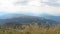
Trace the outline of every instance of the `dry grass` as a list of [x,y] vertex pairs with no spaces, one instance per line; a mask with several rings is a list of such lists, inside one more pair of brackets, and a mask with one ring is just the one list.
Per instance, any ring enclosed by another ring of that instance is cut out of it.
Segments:
[[48,29],[42,28],[38,28],[38,26],[36,25],[31,26],[33,25],[30,26],[32,27],[27,27],[23,30],[16,29],[14,30],[15,29],[7,30],[0,29],[0,34],[60,34],[60,30],[55,28],[52,28],[52,27]]

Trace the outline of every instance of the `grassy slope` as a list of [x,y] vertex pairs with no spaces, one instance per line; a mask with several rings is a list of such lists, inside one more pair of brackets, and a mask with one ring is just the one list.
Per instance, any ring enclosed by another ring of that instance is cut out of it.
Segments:
[[43,29],[37,30],[39,29],[32,30],[28,30],[26,29],[22,31],[23,30],[6,30],[0,29],[0,34],[60,34],[60,30],[54,29],[48,29],[50,30]]

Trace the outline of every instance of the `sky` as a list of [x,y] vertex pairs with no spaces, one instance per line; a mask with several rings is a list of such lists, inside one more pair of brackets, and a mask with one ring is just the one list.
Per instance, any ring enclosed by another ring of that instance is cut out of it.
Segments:
[[7,13],[7,14],[10,13],[31,13],[37,15],[44,13],[46,13],[54,15],[60,15],[60,0],[0,0],[0,15],[3,15]]

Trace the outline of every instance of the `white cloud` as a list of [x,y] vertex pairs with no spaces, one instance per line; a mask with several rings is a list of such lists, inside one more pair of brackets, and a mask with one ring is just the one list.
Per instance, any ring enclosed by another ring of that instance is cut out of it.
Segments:
[[[57,7],[49,6],[45,3],[39,3],[42,1],[40,0],[0,0],[0,13],[1,11],[4,12],[12,13],[21,12],[31,12],[38,15],[38,14],[43,13],[44,13],[57,14],[59,14],[60,12],[60,7]],[[52,2],[49,0],[44,0],[44,2]],[[24,1],[26,1],[28,2],[25,2],[25,5],[24,3]],[[15,2],[20,2],[18,4]],[[22,4],[23,4],[24,4],[23,6]],[[15,4],[16,4],[16,5],[15,6]],[[22,2],[23,2],[23,3],[22,3]]]
[[57,3],[60,3],[60,0],[57,0]]

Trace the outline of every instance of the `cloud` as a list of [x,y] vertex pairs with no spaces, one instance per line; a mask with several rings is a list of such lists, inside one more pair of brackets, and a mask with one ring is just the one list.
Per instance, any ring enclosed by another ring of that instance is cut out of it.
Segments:
[[58,1],[56,0],[41,0],[41,2],[46,3],[54,3]]
[[28,2],[28,0],[23,0],[21,1],[19,0],[13,3],[16,5],[26,5]]
[[[41,3],[41,0],[0,0],[0,12],[3,11],[1,12],[8,13],[18,13],[23,12],[27,13],[31,12],[31,13],[39,15],[39,14],[44,13],[55,14],[59,14],[60,12],[60,3],[56,3],[59,1],[55,0],[43,0],[43,3]],[[49,3],[44,3],[47,2]],[[58,6],[59,6],[59,7],[58,8]]]
[[45,3],[49,6],[58,7],[60,7],[60,0],[44,0],[43,3]]
[[60,0],[42,0],[42,2],[49,6],[58,7],[60,7]]
[[55,7],[60,7],[60,3],[52,3],[47,5]]

